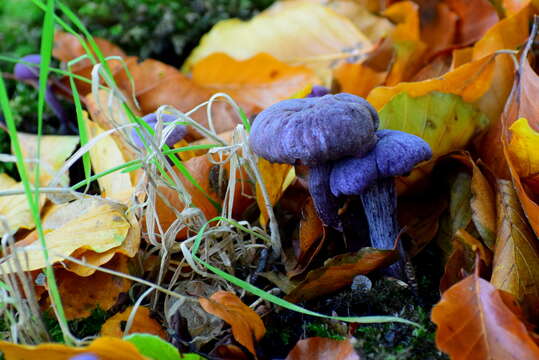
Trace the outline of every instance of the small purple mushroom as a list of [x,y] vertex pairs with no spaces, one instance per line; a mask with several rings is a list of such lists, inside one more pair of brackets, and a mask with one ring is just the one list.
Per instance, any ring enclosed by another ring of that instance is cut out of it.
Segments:
[[[172,132],[168,136],[165,142],[167,146],[171,147],[178,142],[184,138],[187,133],[187,128],[183,125],[176,125]],[[157,113],[152,113],[143,117],[142,119],[155,130],[157,125]],[[161,114],[161,120],[163,123],[163,127],[178,119],[174,116],[169,114]],[[139,135],[135,129],[133,129],[132,134],[133,140],[138,147],[142,149],[144,146],[143,142]]]
[[[371,243],[375,248],[388,249],[393,248],[393,244],[399,233],[399,227],[396,214],[397,200],[393,177],[409,173],[417,163],[430,159],[432,155],[429,145],[419,137],[404,132],[391,130],[380,130],[375,133],[379,139],[375,147],[367,155],[346,158],[338,161],[334,164],[330,177],[330,185],[333,195],[337,197],[345,195],[360,195],[369,225]],[[404,273],[403,262],[400,261],[389,266],[389,273],[399,278],[403,278]],[[404,255],[404,249],[399,241],[399,252]]]
[[311,90],[311,92],[306,96],[309,97],[320,97],[329,94],[329,89],[323,86],[319,85],[314,85]]
[[[368,222],[371,241],[374,247],[385,249],[393,249],[399,230],[396,215],[396,198],[393,177],[411,171],[416,164],[431,157],[430,146],[419,137],[398,131],[384,130],[377,131],[379,120],[376,110],[364,99],[350,94],[342,94],[286,100],[271,106],[258,115],[251,130],[250,139],[250,146],[256,154],[272,162],[309,166],[308,187],[319,215],[324,223],[342,231],[341,221],[338,211],[340,207],[340,197],[348,195],[361,195]],[[402,262],[389,269],[392,275],[402,278]]]
[[[39,77],[39,65],[41,61],[41,58],[39,54],[32,54],[21,58],[20,60],[27,63],[20,62],[15,65],[14,71],[14,75],[17,80],[33,83],[34,87],[38,87]],[[54,113],[60,120],[60,127],[59,132],[62,134],[66,132],[69,120],[69,119],[64,109],[56,97],[49,84],[46,85],[45,100]],[[37,66],[32,66],[25,63],[35,64]]]

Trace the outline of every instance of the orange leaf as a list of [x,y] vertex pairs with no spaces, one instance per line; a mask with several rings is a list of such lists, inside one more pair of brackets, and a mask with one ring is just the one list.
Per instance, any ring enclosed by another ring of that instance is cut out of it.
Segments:
[[[132,324],[127,334],[140,333],[144,333],[158,336],[165,340],[168,340],[168,336],[166,332],[156,319],[152,317],[150,310],[147,307],[139,306],[134,317]],[[124,336],[124,331],[126,323],[130,316],[134,308],[132,305],[122,312],[116,314],[107,320],[102,326],[100,334],[102,336],[121,338]]]
[[[269,198],[270,204],[273,206],[279,201],[288,184],[285,183],[288,175],[292,171],[293,167],[288,164],[283,164],[271,163],[263,158],[259,158],[258,163],[258,167]],[[260,216],[260,225],[267,226],[268,216],[264,198],[261,191],[260,185],[257,182],[256,187],[256,200],[261,213]]]
[[331,293],[351,284],[355,276],[362,274],[366,274],[374,270],[387,266],[396,260],[396,252],[393,250],[383,250],[371,248],[363,248],[359,252],[343,254],[327,260],[322,268],[310,271],[307,275],[306,279],[299,284],[286,298],[288,301],[295,302],[307,301],[311,299]]
[[214,53],[194,64],[192,71],[193,81],[214,93],[225,92],[237,101],[248,115],[259,112],[272,104],[291,97],[296,93],[311,85],[319,83],[313,71],[303,66],[290,66],[265,53],[260,53],[245,60],[237,60],[224,53]]
[[26,360],[30,359],[51,360],[65,360],[77,355],[85,353],[90,353],[102,360],[116,360],[120,359],[131,360],[147,360],[147,358],[141,354],[133,344],[116,338],[108,337],[101,337],[94,340],[89,346],[83,347],[71,347],[66,345],[54,343],[47,343],[35,346],[23,345],[0,341],[0,350],[6,359],[13,360]]
[[494,286],[512,294],[535,320],[539,319],[539,247],[536,237],[527,223],[526,218],[518,201],[515,191],[510,181],[498,180],[498,228],[492,277],[491,281]]
[[253,355],[257,355],[254,346],[254,341],[259,341],[264,335],[266,330],[264,324],[258,314],[240,300],[237,296],[230,292],[224,291],[218,291],[212,295],[209,299],[203,298],[199,298],[200,304],[205,311],[222,319],[231,326],[234,338],[242,345],[246,347]]
[[450,355],[452,360],[469,359],[480,360],[484,359],[509,360],[534,359],[539,358],[539,348],[528,334],[525,326],[518,318],[505,304],[498,290],[485,280],[472,275],[453,286],[443,294],[441,301],[435,305],[432,311],[432,321],[438,326],[436,334],[436,343],[438,348]]
[[353,343],[350,339],[342,340],[336,340],[328,338],[317,337],[313,337],[298,341],[292,350],[287,356],[286,360],[301,360],[305,359],[314,360],[323,360],[327,359],[338,360],[360,360],[360,358],[354,349]]
[[456,34],[456,26],[458,18],[456,14],[443,2],[439,2],[425,1],[421,7],[421,38],[427,45],[428,55],[433,55],[442,50],[446,49],[451,46],[454,42]]
[[472,1],[462,0],[444,0],[454,12],[455,12],[459,19],[459,27],[457,43],[460,44],[467,45],[475,42],[480,39],[486,32],[491,27],[498,22],[498,16],[496,10],[488,0],[476,0]]
[[388,74],[384,71],[378,71],[368,66],[363,62],[361,63],[344,63],[334,70],[334,77],[340,86],[340,91],[350,93],[362,97],[366,97],[372,89],[382,84]]

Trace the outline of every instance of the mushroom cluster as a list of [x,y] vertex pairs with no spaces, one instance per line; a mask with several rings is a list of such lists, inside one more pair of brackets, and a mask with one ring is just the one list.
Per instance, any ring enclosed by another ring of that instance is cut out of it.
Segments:
[[[165,144],[170,147],[177,143],[184,138],[187,133],[187,127],[183,125],[176,125],[166,136]],[[158,115],[155,113],[151,113],[141,118],[151,127],[151,128],[155,130],[157,126],[158,119]],[[169,114],[164,113],[160,115],[160,119],[163,123],[164,126],[166,126],[177,119],[177,117]],[[134,142],[136,146],[142,149],[144,148],[144,144],[137,131],[134,128],[132,131],[132,137]]]
[[[308,187],[320,218],[327,225],[342,231],[342,225],[339,213],[342,196],[360,195],[369,225],[370,240],[374,247],[382,249],[393,249],[399,230],[396,214],[396,195],[393,177],[410,172],[417,163],[430,159],[432,155],[429,145],[419,137],[404,132],[391,130],[378,130],[379,120],[377,112],[365,99],[346,93],[286,100],[269,107],[257,116],[251,129],[250,146],[256,154],[272,162],[305,165],[309,168]],[[390,274],[403,279],[403,264],[401,260],[389,268]]]

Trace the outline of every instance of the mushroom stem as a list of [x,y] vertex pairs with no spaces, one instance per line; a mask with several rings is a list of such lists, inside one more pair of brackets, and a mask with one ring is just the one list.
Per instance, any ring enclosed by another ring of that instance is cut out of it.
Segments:
[[47,103],[51,109],[60,121],[59,133],[64,135],[67,131],[68,125],[68,118],[66,113],[64,109],[54,94],[50,86],[51,85],[47,85],[45,95],[45,99]]
[[[370,186],[361,194],[361,198],[369,225],[370,237],[372,246],[379,249],[393,249],[395,241],[399,234],[399,228],[396,211],[397,207],[397,199],[395,190],[394,179],[391,177],[380,179]],[[397,262],[388,267],[388,273],[392,276],[402,280],[405,276],[403,259],[404,249],[400,240],[398,243],[398,250],[401,257]]]

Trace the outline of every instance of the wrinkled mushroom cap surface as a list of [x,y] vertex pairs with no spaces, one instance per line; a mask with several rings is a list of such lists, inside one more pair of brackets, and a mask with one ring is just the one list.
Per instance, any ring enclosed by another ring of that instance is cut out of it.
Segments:
[[432,152],[429,144],[419,137],[408,133],[392,130],[380,130],[375,133],[379,139],[376,145],[369,153],[362,157],[348,157],[336,162],[333,167],[330,177],[330,184],[331,190],[334,196],[348,195],[359,195],[369,186],[379,179],[396,176],[403,175],[409,172],[420,162],[428,160],[432,157]]
[[[187,128],[183,125],[176,125],[171,134],[167,138],[165,142],[167,146],[172,146],[184,138],[187,133]],[[157,125],[157,113],[151,113],[141,118],[155,130]],[[161,120],[163,123],[163,127],[166,127],[170,122],[175,121],[178,117],[168,114],[161,114]],[[140,148],[144,148],[143,143],[137,132],[133,129],[132,133],[133,139],[136,145]]]
[[362,155],[368,152],[376,142],[375,132],[378,126],[379,120],[376,111],[366,100],[350,94],[343,93],[335,95],[327,95],[319,97],[285,100],[271,106],[260,113],[256,118],[252,127],[250,137],[250,145],[256,154],[272,162],[293,164],[300,162],[309,166],[318,165],[347,156]]
[[[33,67],[20,62],[15,65],[13,73],[17,79],[22,80],[37,80],[39,77],[39,67]],[[38,54],[32,54],[23,57],[19,60],[38,65],[41,61],[41,56]]]

